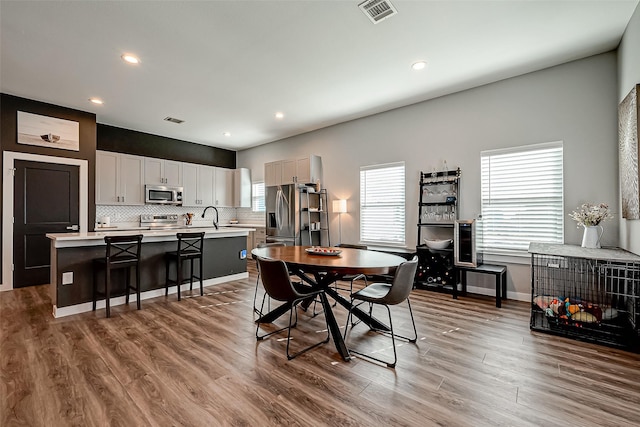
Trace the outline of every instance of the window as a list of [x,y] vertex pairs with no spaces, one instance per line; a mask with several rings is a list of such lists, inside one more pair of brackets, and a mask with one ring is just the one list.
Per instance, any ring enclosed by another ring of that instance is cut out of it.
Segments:
[[562,141],[501,150],[481,151],[482,222],[481,227],[480,248],[484,253],[514,255],[519,255],[528,250],[529,242],[536,241],[555,243],[564,243],[563,186],[563,152]]
[[404,162],[363,167],[360,170],[360,237],[362,242],[398,245],[405,245],[405,167]]
[[265,187],[264,182],[257,182],[252,184],[252,212],[265,212]]

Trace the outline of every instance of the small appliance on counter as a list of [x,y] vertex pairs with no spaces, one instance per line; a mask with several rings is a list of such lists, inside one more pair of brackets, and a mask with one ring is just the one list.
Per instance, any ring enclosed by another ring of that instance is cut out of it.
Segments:
[[98,222],[96,224],[96,229],[114,229],[118,228],[116,226],[112,226],[111,223],[110,217],[106,216],[100,218]]
[[172,229],[181,228],[184,226],[179,223],[179,215],[175,214],[144,214],[140,216],[140,226],[144,228],[144,227],[148,227],[150,230],[155,229]]

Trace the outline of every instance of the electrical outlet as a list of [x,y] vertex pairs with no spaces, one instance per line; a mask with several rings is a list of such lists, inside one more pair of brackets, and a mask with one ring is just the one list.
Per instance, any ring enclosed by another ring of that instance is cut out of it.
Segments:
[[73,272],[64,272],[62,275],[62,285],[68,285],[73,283]]

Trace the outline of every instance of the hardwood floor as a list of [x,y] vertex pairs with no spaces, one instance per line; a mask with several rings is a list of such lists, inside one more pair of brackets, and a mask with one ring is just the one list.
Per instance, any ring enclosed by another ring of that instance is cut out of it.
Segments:
[[[0,293],[0,426],[147,426],[282,425],[379,426],[383,425],[512,426],[621,426],[640,425],[640,355],[529,331],[529,304],[507,300],[499,310],[491,297],[465,297],[455,301],[449,295],[414,289],[411,297],[418,331],[418,343],[398,346],[398,364],[395,370],[358,358],[346,363],[339,358],[331,341],[288,362],[285,355],[286,335],[276,335],[257,343],[252,305],[256,271],[249,262],[250,278],[208,288],[205,296],[187,297],[178,303],[175,295],[142,301],[142,311],[135,310],[135,305],[112,307],[112,318],[104,318],[104,310],[53,320],[47,285]],[[299,311],[299,325],[293,332],[292,346],[302,346],[309,340],[321,340],[324,318]],[[368,327],[358,325],[348,343],[363,345],[385,357],[391,356],[390,339],[367,332]],[[397,332],[411,332],[406,304],[393,310]],[[340,307],[333,309],[341,325],[346,321],[346,311]]]

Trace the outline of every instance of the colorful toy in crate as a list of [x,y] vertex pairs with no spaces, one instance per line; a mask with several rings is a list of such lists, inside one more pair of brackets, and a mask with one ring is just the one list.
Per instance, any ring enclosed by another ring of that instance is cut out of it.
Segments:
[[544,312],[547,317],[561,319],[564,321],[570,321],[584,323],[594,323],[612,319],[618,315],[618,311],[610,307],[602,307],[596,304],[576,298],[557,296],[559,297],[542,295],[535,297],[533,302]]

